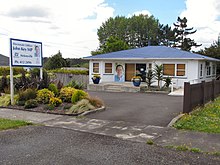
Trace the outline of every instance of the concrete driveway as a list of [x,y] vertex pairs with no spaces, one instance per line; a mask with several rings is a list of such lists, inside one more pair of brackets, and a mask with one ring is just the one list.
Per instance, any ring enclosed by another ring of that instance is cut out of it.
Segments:
[[149,125],[160,126],[167,126],[172,119],[180,113],[182,112],[183,102],[183,97],[178,97],[170,96],[163,94],[159,94],[137,93],[124,93],[102,92],[95,92],[89,91],[90,96],[96,96],[100,98],[105,101],[106,110],[104,111],[88,115],[89,118],[106,120],[117,121],[122,121],[136,123],[141,123]]

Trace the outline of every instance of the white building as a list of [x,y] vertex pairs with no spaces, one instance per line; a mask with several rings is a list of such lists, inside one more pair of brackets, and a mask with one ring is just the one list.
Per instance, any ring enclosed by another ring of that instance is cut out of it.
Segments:
[[[162,64],[164,69],[162,75],[171,77],[174,85],[174,87],[184,87],[184,82],[197,83],[204,81],[210,81],[216,77],[216,64],[219,60],[217,59],[185,51],[174,48],[162,46],[149,46],[141,48],[132,49],[109,53],[92,56],[84,58],[90,60],[89,65],[89,75],[90,83],[92,83],[92,79],[91,79],[94,74],[99,74],[101,77],[101,83],[114,82],[129,82],[135,74],[137,72],[144,74],[150,69],[154,69],[155,65],[159,65]],[[116,69],[117,65],[122,71],[121,79],[116,79],[117,75]]]

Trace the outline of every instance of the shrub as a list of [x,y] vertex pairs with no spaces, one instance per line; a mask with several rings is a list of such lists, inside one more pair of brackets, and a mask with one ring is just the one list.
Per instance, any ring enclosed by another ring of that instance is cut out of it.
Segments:
[[3,75],[0,82],[0,92],[1,92],[5,93],[5,89],[9,87],[9,81],[7,79],[6,75]]
[[56,95],[54,96],[58,96],[59,92],[56,85],[52,83],[50,84],[49,85],[48,89]]
[[70,82],[69,83],[67,86],[68,87],[72,87],[76,89],[83,89],[83,84],[76,82],[78,81],[73,80]]
[[51,104],[47,104],[44,108],[46,110],[54,110],[55,108],[55,106]]
[[88,97],[88,93],[82,90],[76,90],[73,94],[71,100],[73,104],[74,104],[79,101],[83,99]]
[[74,105],[69,109],[69,113],[80,113],[91,110],[95,109],[95,107],[89,103],[89,100],[85,99],[80,100],[82,101],[76,102],[78,103]]
[[49,90],[45,88],[46,89],[39,90],[37,93],[37,98],[38,102],[45,104],[49,103],[50,98],[54,97],[54,93]]
[[88,102],[95,107],[99,108],[103,106],[104,104],[102,100],[100,98],[96,97],[90,97],[86,98],[90,101]]
[[77,89],[75,89],[71,87],[63,87],[62,89],[61,87],[60,94],[60,98],[61,98],[63,102],[71,102],[72,95],[73,95],[76,90]]
[[164,82],[165,82],[164,86],[167,88],[170,88],[168,87],[172,84],[172,80],[171,77],[166,77],[165,79],[164,77]]
[[8,94],[5,95],[0,97],[0,106],[6,107],[6,106],[10,105],[10,95]]
[[61,69],[58,69],[54,70],[50,70],[50,72],[57,73],[64,73],[68,74],[83,75],[88,75],[88,71],[86,70],[71,70]]
[[63,83],[59,80],[57,84],[58,91],[59,89],[60,91],[62,87],[63,89]]
[[30,108],[34,108],[38,106],[38,103],[36,99],[29,99],[31,100],[27,100],[25,103],[24,108],[26,109]]
[[26,101],[31,99],[35,99],[37,97],[37,93],[35,89],[27,88],[29,89],[27,89],[24,91],[20,91],[18,94],[18,99],[16,100],[21,101]]
[[62,105],[62,100],[60,98],[52,97],[51,99],[50,97],[49,104],[51,105],[55,105],[53,106],[58,107],[61,103]]
[[[0,67],[0,76],[5,75],[10,75],[10,67]],[[19,74],[24,71],[25,71],[24,68],[20,67],[13,67],[13,74],[15,75]]]

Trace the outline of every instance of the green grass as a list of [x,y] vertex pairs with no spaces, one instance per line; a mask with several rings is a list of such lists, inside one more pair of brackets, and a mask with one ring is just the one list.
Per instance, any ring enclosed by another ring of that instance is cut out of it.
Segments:
[[202,108],[199,108],[194,111],[190,114],[188,114],[184,115],[181,119],[174,124],[174,127],[178,129],[192,130],[197,131],[211,133],[220,133],[220,97],[219,97],[212,103],[210,103],[206,105]]
[[23,126],[32,125],[32,123],[24,121],[18,120],[13,120],[0,118],[0,131],[3,130],[9,129],[16,128]]
[[152,139],[149,139],[149,141],[148,139],[146,143],[149,145],[153,145],[154,143]]

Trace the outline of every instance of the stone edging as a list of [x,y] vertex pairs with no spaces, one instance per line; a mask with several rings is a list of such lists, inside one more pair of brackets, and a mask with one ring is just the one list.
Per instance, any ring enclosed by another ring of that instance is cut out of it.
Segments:
[[92,113],[96,113],[96,112],[105,110],[105,107],[103,106],[100,108],[99,108],[92,110],[83,112],[81,113],[69,114],[57,113],[48,111],[50,110],[46,111],[36,111],[32,109],[26,109],[20,108],[8,107],[0,106],[0,108],[9,109],[24,111],[29,112],[45,113],[46,114],[60,115],[69,116],[84,116]]
[[79,116],[85,116],[89,114],[96,113],[96,112],[105,110],[105,106],[100,107],[102,108],[93,109],[95,110],[86,111],[78,115]]
[[172,119],[168,125],[167,126],[167,127],[171,127],[175,124],[173,123],[177,123],[175,122],[177,121],[185,115],[186,114],[179,114],[179,115]]

